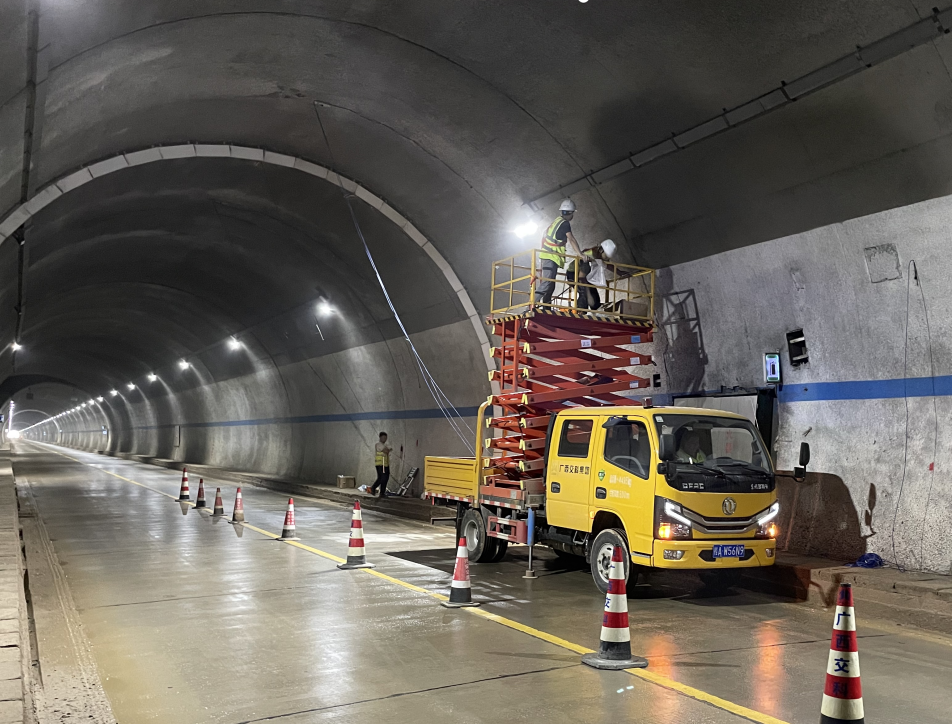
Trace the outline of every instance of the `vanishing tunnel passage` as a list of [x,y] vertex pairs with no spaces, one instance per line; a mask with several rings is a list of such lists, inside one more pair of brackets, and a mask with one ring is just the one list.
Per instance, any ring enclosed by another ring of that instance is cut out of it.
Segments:
[[0,684],[0,722],[192,722],[659,721],[671,722],[946,721],[952,653],[951,373],[946,333],[952,296],[948,241],[952,220],[952,10],[903,0],[803,2],[777,8],[742,0],[657,5],[613,0],[410,1],[161,2],[0,0]]

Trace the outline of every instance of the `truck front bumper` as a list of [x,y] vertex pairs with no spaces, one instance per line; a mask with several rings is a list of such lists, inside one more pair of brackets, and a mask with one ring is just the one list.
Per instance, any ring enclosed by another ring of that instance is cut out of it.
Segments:
[[[659,568],[682,569],[719,569],[772,566],[776,559],[776,539],[741,539],[739,540],[699,540],[675,541],[655,540],[650,565]],[[713,558],[713,548],[714,544],[721,545],[745,545],[745,558]],[[643,564],[643,559],[633,557],[633,562]],[[679,551],[681,557],[676,559]]]

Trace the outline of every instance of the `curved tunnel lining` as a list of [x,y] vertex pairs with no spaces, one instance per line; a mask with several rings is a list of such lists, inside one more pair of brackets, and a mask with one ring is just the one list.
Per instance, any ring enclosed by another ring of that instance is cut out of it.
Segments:
[[257,148],[225,144],[183,144],[160,146],[118,155],[84,167],[53,182],[42,189],[30,200],[14,208],[0,224],[0,245],[28,220],[58,198],[99,177],[131,167],[161,161],[196,157],[207,158],[230,158],[296,169],[340,187],[356,196],[390,220],[419,245],[438,267],[460,300],[478,338],[488,370],[495,371],[495,364],[490,354],[490,344],[481,319],[469,295],[450,265],[431,242],[408,220],[386,202],[356,182],[318,164],[296,157]]

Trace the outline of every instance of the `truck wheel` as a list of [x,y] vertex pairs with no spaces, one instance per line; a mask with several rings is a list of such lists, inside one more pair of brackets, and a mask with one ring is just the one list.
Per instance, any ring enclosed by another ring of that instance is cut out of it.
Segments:
[[474,562],[479,563],[491,562],[497,548],[496,543],[497,539],[488,536],[485,522],[480,511],[470,508],[463,515],[460,528],[460,536],[466,536],[469,559]]
[[490,562],[498,562],[503,559],[507,551],[509,543],[508,541],[496,538],[489,538],[495,545],[495,551]]
[[612,555],[615,547],[621,547],[624,563],[624,575],[627,584],[630,570],[630,554],[625,533],[619,529],[605,529],[596,536],[591,547],[591,572],[596,585],[602,593],[607,593],[609,586],[609,574],[612,561]]

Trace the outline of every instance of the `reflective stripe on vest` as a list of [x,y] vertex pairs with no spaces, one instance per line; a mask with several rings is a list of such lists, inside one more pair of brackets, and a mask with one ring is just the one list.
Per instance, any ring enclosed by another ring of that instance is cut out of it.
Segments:
[[388,455],[383,452],[375,452],[375,466],[384,467],[389,467],[389,462]]
[[560,216],[554,220],[547,229],[542,239],[542,253],[539,254],[540,258],[555,261],[560,268],[565,264],[565,242],[561,242],[556,238],[556,234],[564,219]]

